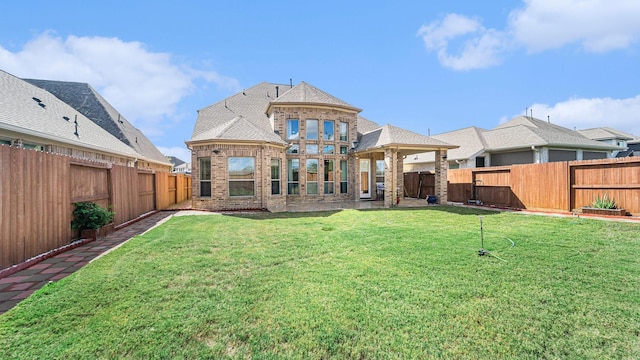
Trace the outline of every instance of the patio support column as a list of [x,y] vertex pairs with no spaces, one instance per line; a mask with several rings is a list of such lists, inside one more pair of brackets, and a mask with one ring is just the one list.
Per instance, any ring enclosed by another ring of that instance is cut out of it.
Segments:
[[447,197],[447,188],[448,184],[447,173],[448,168],[447,155],[447,149],[441,149],[436,151],[435,152],[435,194],[438,200],[438,204],[446,204],[448,200]]
[[385,167],[384,174],[384,207],[387,208],[392,207],[395,195],[395,179],[394,175],[395,163],[392,149],[385,149],[384,154]]

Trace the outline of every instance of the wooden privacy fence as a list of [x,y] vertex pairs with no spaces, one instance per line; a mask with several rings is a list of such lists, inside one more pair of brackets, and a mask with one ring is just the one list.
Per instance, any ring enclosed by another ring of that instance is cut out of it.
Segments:
[[575,211],[591,204],[596,196],[601,196],[605,194],[632,215],[640,215],[640,158],[610,159],[545,163],[482,168],[448,170],[448,201],[465,202],[471,199],[477,199],[486,204],[525,209]]
[[152,172],[134,168],[78,159],[60,155],[0,145],[0,269],[17,264],[30,258],[67,244],[77,235],[71,228],[73,204],[82,201],[95,202],[105,207],[112,206],[115,213],[114,225],[120,225],[151,211],[163,209],[191,198],[191,178],[183,174],[174,174],[163,172]]
[[427,172],[410,172],[408,173],[404,173],[404,196],[415,198],[425,199],[429,195],[435,195],[435,175],[431,173]]

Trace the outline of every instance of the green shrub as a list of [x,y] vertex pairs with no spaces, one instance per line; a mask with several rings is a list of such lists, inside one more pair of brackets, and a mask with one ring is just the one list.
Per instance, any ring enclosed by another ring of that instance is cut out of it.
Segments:
[[593,209],[594,208],[609,209],[616,209],[617,205],[614,199],[609,199],[606,193],[602,197],[598,195],[599,196],[596,196],[592,204]]
[[113,221],[115,213],[111,211],[111,207],[107,209],[95,203],[89,202],[79,202],[74,204],[75,206],[73,213],[74,218],[71,224],[73,229],[83,230],[84,229],[98,229],[105,225],[110,223]]

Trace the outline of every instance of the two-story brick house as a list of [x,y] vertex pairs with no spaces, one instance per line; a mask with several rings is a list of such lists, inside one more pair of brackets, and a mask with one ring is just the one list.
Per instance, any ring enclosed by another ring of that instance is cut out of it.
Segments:
[[387,208],[403,195],[402,158],[418,152],[433,151],[440,160],[436,175],[436,195],[441,202],[446,200],[446,150],[457,147],[438,140],[390,125],[381,126],[359,116],[361,110],[304,82],[295,86],[271,84],[265,82],[252,87],[199,111],[192,138],[185,143],[192,150],[193,208],[216,210],[247,209],[266,209],[270,211],[286,211],[287,204],[371,200],[382,200]]

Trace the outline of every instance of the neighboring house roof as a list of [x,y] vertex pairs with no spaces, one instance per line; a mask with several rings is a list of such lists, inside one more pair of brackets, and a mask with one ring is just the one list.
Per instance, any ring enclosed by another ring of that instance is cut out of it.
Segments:
[[179,166],[186,163],[182,160],[174,156],[167,156],[167,160],[172,164],[175,166],[173,167]]
[[[448,160],[459,160],[471,158],[484,151],[487,145],[482,135],[487,130],[474,126],[432,136],[434,138],[441,141],[452,144],[460,144],[459,148],[447,150],[447,154]],[[421,153],[406,158],[404,162],[408,164],[414,163],[433,162],[435,161],[435,153],[431,152]]]
[[388,124],[377,129],[364,133],[361,138],[358,145],[354,150],[360,152],[372,150],[390,146],[400,145],[405,148],[408,147],[418,149],[423,147],[432,149],[435,148],[444,148],[448,149],[457,147],[456,145],[452,145],[429,136],[425,136],[411,131]]
[[533,146],[540,146],[589,149],[596,150],[621,150],[620,147],[607,144],[589,139],[578,132],[547,122],[527,116],[519,116],[491,130],[484,132],[483,135],[487,143],[487,151],[502,151],[520,148],[527,148]]
[[[464,160],[472,158],[484,152],[503,152],[540,146],[564,148],[571,148],[603,151],[618,150],[622,148],[593,140],[587,138],[578,132],[531,117],[519,116],[491,130],[474,127],[470,127],[432,136],[447,143],[460,145],[459,149],[452,149],[447,152],[448,160]],[[420,153],[405,159],[405,164],[433,162],[435,158],[433,153]]]
[[124,143],[149,160],[163,163],[168,165],[168,161],[165,157],[140,130],[136,128],[129,122],[109,103],[96,91],[88,83],[43,80],[31,79],[22,79],[51,93],[81,113]]
[[[299,84],[288,90],[272,101],[269,107],[273,105],[305,105],[310,104],[336,107],[357,112],[363,111],[362,110],[351,105],[303,81]],[[268,114],[269,110],[267,107],[266,111]]]
[[90,148],[100,152],[115,154],[132,158],[142,157],[136,151],[118,139],[78,111],[49,92],[12,75],[0,70],[0,129],[21,133],[35,137],[79,147]]
[[596,128],[592,128],[577,131],[589,139],[596,140],[608,140],[612,139],[621,140],[634,140],[637,138],[635,136],[609,127],[600,127]]

